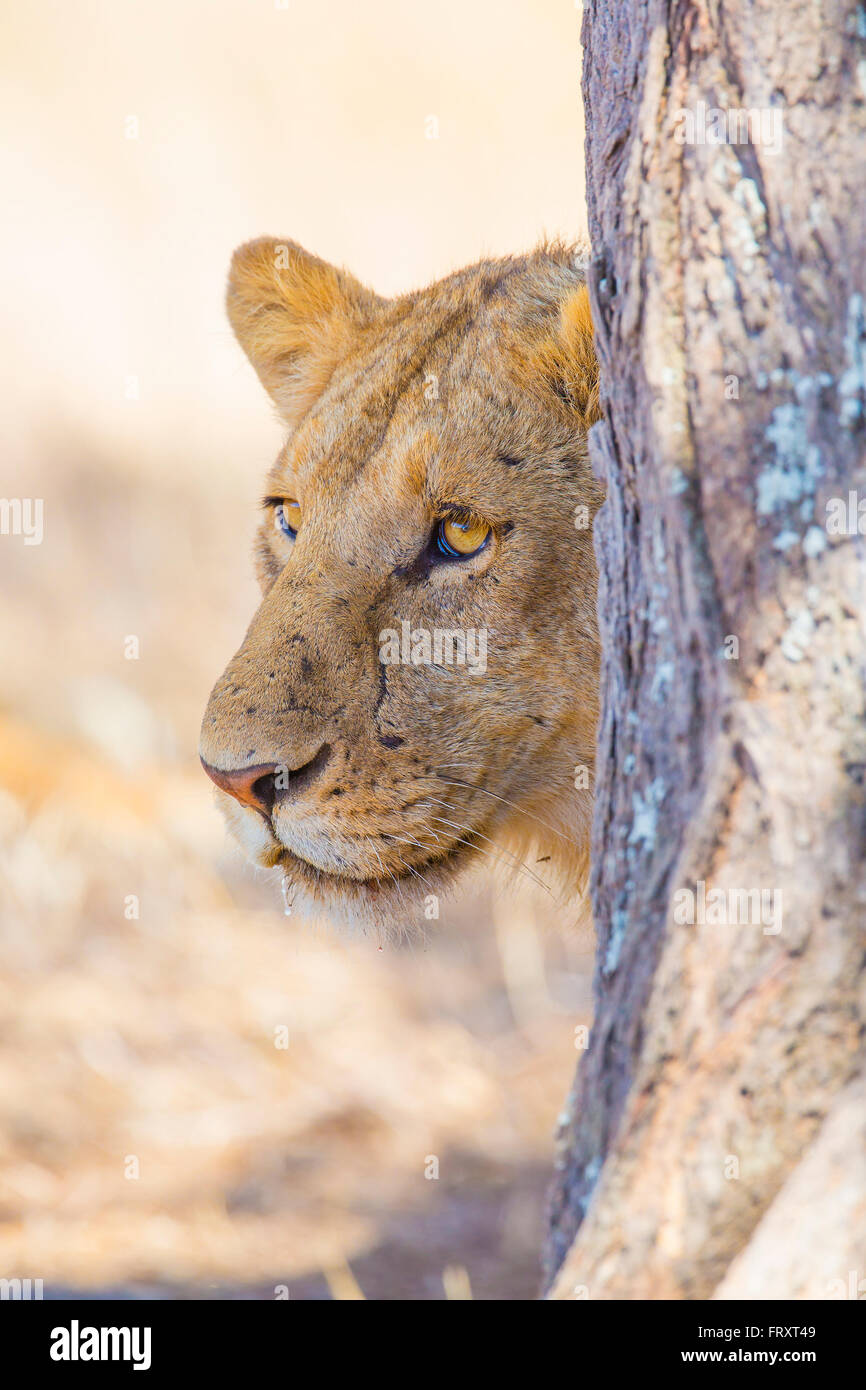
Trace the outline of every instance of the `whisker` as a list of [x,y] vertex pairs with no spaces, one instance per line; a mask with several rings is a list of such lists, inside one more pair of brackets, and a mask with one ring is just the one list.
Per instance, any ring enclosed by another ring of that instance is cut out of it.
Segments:
[[[406,869],[428,886],[432,890],[432,885],[429,880],[425,877],[411,865],[405,862],[399,855],[400,868]],[[399,886],[399,881],[390,869],[386,869],[377,850],[370,837],[366,836],[366,838],[377,858],[384,872],[388,872],[396,887]],[[390,836],[396,839],[400,837]],[[424,849],[423,845],[418,847]]]
[[581,845],[576,841],[540,818],[528,812],[509,799],[495,794],[480,786],[458,780],[441,777],[440,780],[447,784],[479,792],[514,808],[519,814],[533,820],[560,838],[580,849]]
[[[432,847],[424,845],[419,841],[410,836],[406,840],[401,837],[397,836],[390,832],[384,833],[391,838],[397,839],[404,843],[410,843],[415,845],[426,853]],[[441,843],[441,839],[436,832],[431,830],[430,832],[435,838],[437,845]]]
[[[407,862],[400,856],[398,856],[401,868],[406,869],[426,885],[433,891],[433,886],[429,879],[413,866]],[[427,848],[416,841],[412,841],[402,840],[401,837],[391,835],[390,838],[397,840],[403,843],[413,843],[423,850]]]
[[[504,846],[498,845],[491,839],[467,824],[458,824],[439,817],[432,817],[436,822],[448,825],[454,829],[462,829],[479,838],[483,839],[501,854],[506,854],[513,860],[516,867],[524,872],[539,886],[551,896],[553,895],[548,885],[511,851]],[[471,841],[459,836],[457,841],[478,850],[481,854],[485,854],[496,862],[496,855]],[[448,809],[447,803],[441,802]]]
[[396,886],[398,881],[392,871],[385,868],[383,862],[370,837],[365,835],[365,838],[370,845],[379,863],[383,873],[388,873]]

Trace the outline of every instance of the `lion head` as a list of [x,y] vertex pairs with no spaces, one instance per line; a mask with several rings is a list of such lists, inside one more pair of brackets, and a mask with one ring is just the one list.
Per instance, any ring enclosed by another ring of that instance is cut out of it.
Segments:
[[262,238],[238,249],[232,261],[227,302],[232,327],[286,426],[287,439],[267,479],[255,557],[263,597],[242,644],[213,689],[203,719],[200,754],[236,837],[258,865],[281,868],[290,901],[363,926],[410,927],[467,866],[500,864],[536,875],[538,859],[556,863],[574,888],[586,870],[598,684],[596,582],[591,523],[603,496],[587,461],[586,431],[598,414],[598,385],[583,259],[568,247],[547,245],[526,256],[480,262],[418,292],[388,300],[291,242]]

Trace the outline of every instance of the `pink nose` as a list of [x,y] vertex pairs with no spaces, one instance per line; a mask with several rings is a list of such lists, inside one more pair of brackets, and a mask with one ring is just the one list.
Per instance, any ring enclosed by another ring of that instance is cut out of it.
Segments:
[[234,797],[239,803],[251,807],[268,817],[271,815],[276,797],[275,775],[279,765],[261,764],[238,770],[228,770],[218,769],[208,764],[201,758],[202,767],[210,779],[222,790]]

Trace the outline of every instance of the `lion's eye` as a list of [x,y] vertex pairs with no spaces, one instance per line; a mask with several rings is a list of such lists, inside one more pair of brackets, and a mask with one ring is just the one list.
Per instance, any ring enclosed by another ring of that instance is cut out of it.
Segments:
[[301,510],[300,505],[295,499],[285,499],[278,502],[274,509],[275,525],[277,529],[290,538],[294,538],[300,526],[301,520]]
[[435,534],[436,544],[441,553],[454,557],[469,557],[479,552],[487,542],[491,534],[491,527],[484,522],[473,519],[464,521],[448,517],[438,523]]

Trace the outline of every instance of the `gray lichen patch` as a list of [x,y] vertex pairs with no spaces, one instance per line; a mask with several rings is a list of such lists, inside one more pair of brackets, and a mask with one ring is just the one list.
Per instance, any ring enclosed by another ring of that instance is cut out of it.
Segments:
[[774,448],[776,458],[760,472],[757,478],[757,509],[759,514],[769,515],[785,506],[806,500],[811,501],[823,469],[820,450],[808,441],[806,409],[801,405],[790,401],[775,407],[765,432],[767,440]]
[[845,357],[847,366],[838,383],[839,409],[839,421],[844,428],[851,429],[863,419],[866,397],[866,323],[863,300],[859,293],[855,293],[849,299],[844,342]]
[[802,609],[794,612],[789,611],[790,623],[781,639],[780,648],[786,659],[792,662],[801,662],[812,640],[816,625],[811,612],[807,609]]
[[645,797],[638,790],[632,793],[633,819],[628,838],[629,845],[641,845],[644,849],[651,850],[655,844],[659,808],[664,800],[665,784],[662,778],[658,777],[647,787]]

